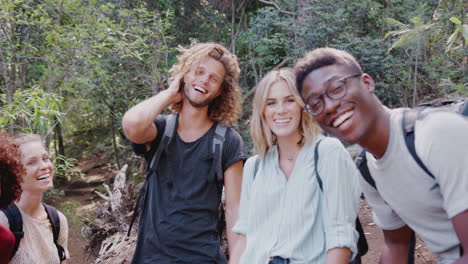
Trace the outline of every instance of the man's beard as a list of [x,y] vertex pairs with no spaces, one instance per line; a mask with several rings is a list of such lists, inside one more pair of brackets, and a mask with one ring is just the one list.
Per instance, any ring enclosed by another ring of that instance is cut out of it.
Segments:
[[192,100],[187,96],[186,97],[185,89],[183,89],[184,93],[183,94],[184,98],[186,98],[190,105],[195,108],[202,108],[210,105],[217,97],[218,96],[212,97],[211,96],[200,102],[196,102]]

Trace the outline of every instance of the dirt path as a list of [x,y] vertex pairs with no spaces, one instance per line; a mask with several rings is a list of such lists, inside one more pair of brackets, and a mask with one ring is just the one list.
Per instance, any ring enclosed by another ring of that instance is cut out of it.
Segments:
[[69,264],[83,264],[94,263],[95,257],[89,254],[85,248],[85,241],[82,235],[81,230],[83,226],[83,220],[90,215],[94,214],[97,203],[103,202],[93,191],[101,189],[102,184],[107,183],[114,174],[113,170],[107,166],[108,160],[104,158],[98,158],[82,161],[75,169],[86,174],[85,179],[77,180],[73,181],[65,187],[65,196],[53,205],[66,214],[69,224],[69,234],[68,247],[70,255]]

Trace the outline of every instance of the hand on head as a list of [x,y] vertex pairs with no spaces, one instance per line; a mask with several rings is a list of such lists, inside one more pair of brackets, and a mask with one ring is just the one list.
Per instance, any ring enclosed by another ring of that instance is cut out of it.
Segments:
[[182,93],[184,85],[184,76],[185,76],[187,72],[182,72],[175,76],[175,77],[170,84],[167,90],[171,95],[172,100],[172,104],[174,104],[179,103],[182,99],[183,98]]

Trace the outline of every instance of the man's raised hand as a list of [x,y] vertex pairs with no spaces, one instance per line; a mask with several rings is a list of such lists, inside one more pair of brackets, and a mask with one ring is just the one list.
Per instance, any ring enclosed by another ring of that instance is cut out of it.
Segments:
[[167,90],[166,90],[169,95],[171,102],[171,104],[175,104],[180,102],[181,101],[183,97],[182,96],[184,84],[184,77],[186,73],[179,73],[170,84]]

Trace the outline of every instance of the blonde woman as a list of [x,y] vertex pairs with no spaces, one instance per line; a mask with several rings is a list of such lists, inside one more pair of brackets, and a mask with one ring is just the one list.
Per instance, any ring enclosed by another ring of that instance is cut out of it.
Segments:
[[[11,264],[30,263],[44,264],[67,263],[63,260],[68,254],[67,248],[68,230],[67,218],[61,213],[55,210],[42,203],[42,198],[44,193],[53,187],[54,168],[47,151],[42,143],[40,136],[36,135],[29,135],[25,134],[16,138],[16,143],[19,144],[21,153],[21,161],[26,171],[20,183],[22,191],[21,195],[18,201],[7,210],[0,213],[0,225],[12,229],[11,222],[13,216],[7,217],[7,215],[18,214],[22,222],[21,226],[25,236],[16,239],[19,243],[17,250],[12,253]],[[53,226],[58,226],[52,224],[54,218],[59,222],[61,227],[57,230],[57,244],[55,243]],[[54,216],[50,215],[52,209],[59,215]]]
[[[239,216],[233,231],[242,235],[235,247],[231,259],[232,263],[278,264],[283,263],[348,263],[357,250],[356,246],[358,235],[354,227],[360,192],[356,169],[349,155],[338,140],[320,135],[320,129],[311,116],[304,112],[304,104],[295,87],[295,78],[292,69],[285,68],[269,72],[257,85],[250,127],[251,136],[258,155],[249,158],[245,165],[244,169]],[[317,164],[314,163],[314,153],[318,141],[321,141],[318,151],[320,157]],[[321,179],[321,184],[314,173],[316,165]]]

